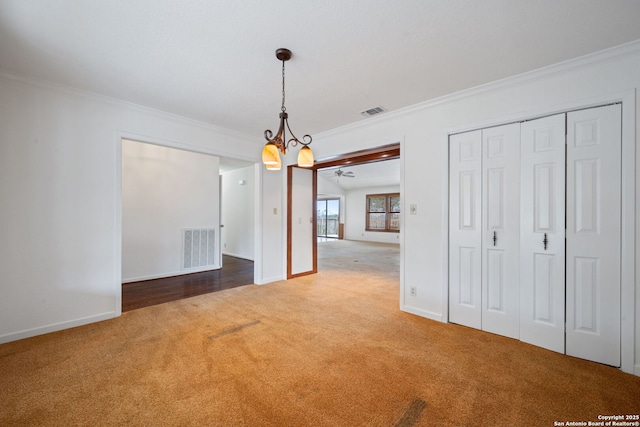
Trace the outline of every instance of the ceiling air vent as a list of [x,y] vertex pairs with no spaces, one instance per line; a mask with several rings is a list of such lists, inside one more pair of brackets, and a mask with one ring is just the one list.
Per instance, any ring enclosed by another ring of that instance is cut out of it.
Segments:
[[372,116],[385,112],[385,111],[381,106],[377,106],[360,112],[360,114],[364,115],[365,116]]

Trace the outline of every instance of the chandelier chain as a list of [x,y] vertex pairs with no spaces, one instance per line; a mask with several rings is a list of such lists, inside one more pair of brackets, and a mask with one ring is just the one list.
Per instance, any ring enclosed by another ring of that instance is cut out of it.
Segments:
[[282,100],[281,111],[284,112],[286,111],[285,102],[285,62],[283,59],[282,64]]
[[[280,122],[278,130],[275,137],[270,129],[264,130],[264,136],[267,142],[263,150],[263,162],[267,167],[267,169],[280,170],[280,153],[285,156],[289,147],[296,147],[298,144],[303,145],[298,156],[298,166],[303,167],[312,167],[314,163],[313,154],[308,146],[313,141],[309,134],[303,136],[302,140],[299,140],[292,131],[289,125],[285,104],[286,97],[285,92],[285,62],[291,58],[291,52],[287,49],[276,49],[276,57],[282,61],[282,99],[281,112],[279,116]],[[287,138],[287,130],[289,134],[289,138]]]

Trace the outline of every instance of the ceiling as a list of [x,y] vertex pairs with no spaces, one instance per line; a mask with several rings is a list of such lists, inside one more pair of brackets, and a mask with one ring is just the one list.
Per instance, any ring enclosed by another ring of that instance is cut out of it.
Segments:
[[186,1],[164,0],[0,0],[0,72],[42,79],[196,119],[255,137],[257,146],[262,145],[264,129],[276,130],[281,99],[281,63],[275,58],[274,49],[284,47],[293,50],[293,58],[286,65],[286,105],[293,131],[299,136],[317,133],[366,119],[359,112],[378,105],[392,111],[444,95],[639,39],[640,2],[636,0],[490,0],[480,1],[458,0],[326,0],[322,1],[268,0],[196,0]]
[[[351,166],[344,166],[321,169],[318,170],[318,177],[324,178],[348,191],[349,190],[368,187],[377,187],[395,185],[400,185],[400,159],[393,159],[377,162]],[[343,177],[338,178],[335,172],[339,169],[344,172],[353,171],[354,178]]]
[[249,162],[229,158],[221,157],[219,165],[219,171],[221,174],[227,172],[238,169],[248,167],[254,164]]

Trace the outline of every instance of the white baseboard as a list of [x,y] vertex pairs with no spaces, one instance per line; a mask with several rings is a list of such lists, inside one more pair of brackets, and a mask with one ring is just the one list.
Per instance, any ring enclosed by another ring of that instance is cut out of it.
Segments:
[[275,276],[271,277],[264,278],[260,281],[256,281],[255,284],[260,285],[268,284],[271,283],[279,281],[285,280],[283,277],[279,276]]
[[120,315],[114,311],[112,311],[96,315],[48,325],[44,326],[7,334],[0,336],[0,344],[6,343],[32,337],[58,331],[71,328],[85,325],[117,317]]
[[406,312],[412,314],[427,318],[436,321],[443,322],[442,318],[442,314],[433,312],[426,310],[402,304],[400,308],[401,310]]
[[171,272],[154,275],[143,276],[131,278],[123,279],[122,284],[155,279],[172,277],[194,273],[217,270],[221,268],[218,266],[210,267],[212,266],[206,266],[208,267],[197,268],[186,270],[180,270],[175,272]]
[[246,256],[228,252],[224,252],[221,254],[237,258],[244,259],[250,261],[254,261],[254,259],[246,257]]

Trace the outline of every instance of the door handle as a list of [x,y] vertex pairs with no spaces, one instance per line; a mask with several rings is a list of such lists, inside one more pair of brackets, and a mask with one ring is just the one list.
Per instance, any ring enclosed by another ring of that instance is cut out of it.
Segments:
[[495,230],[494,231],[493,236],[492,241],[493,239],[493,244],[494,248],[496,246],[497,238],[497,234]]
[[547,235],[547,233],[544,233],[544,237],[543,242],[544,246],[544,250],[547,250],[547,246],[549,241]]

